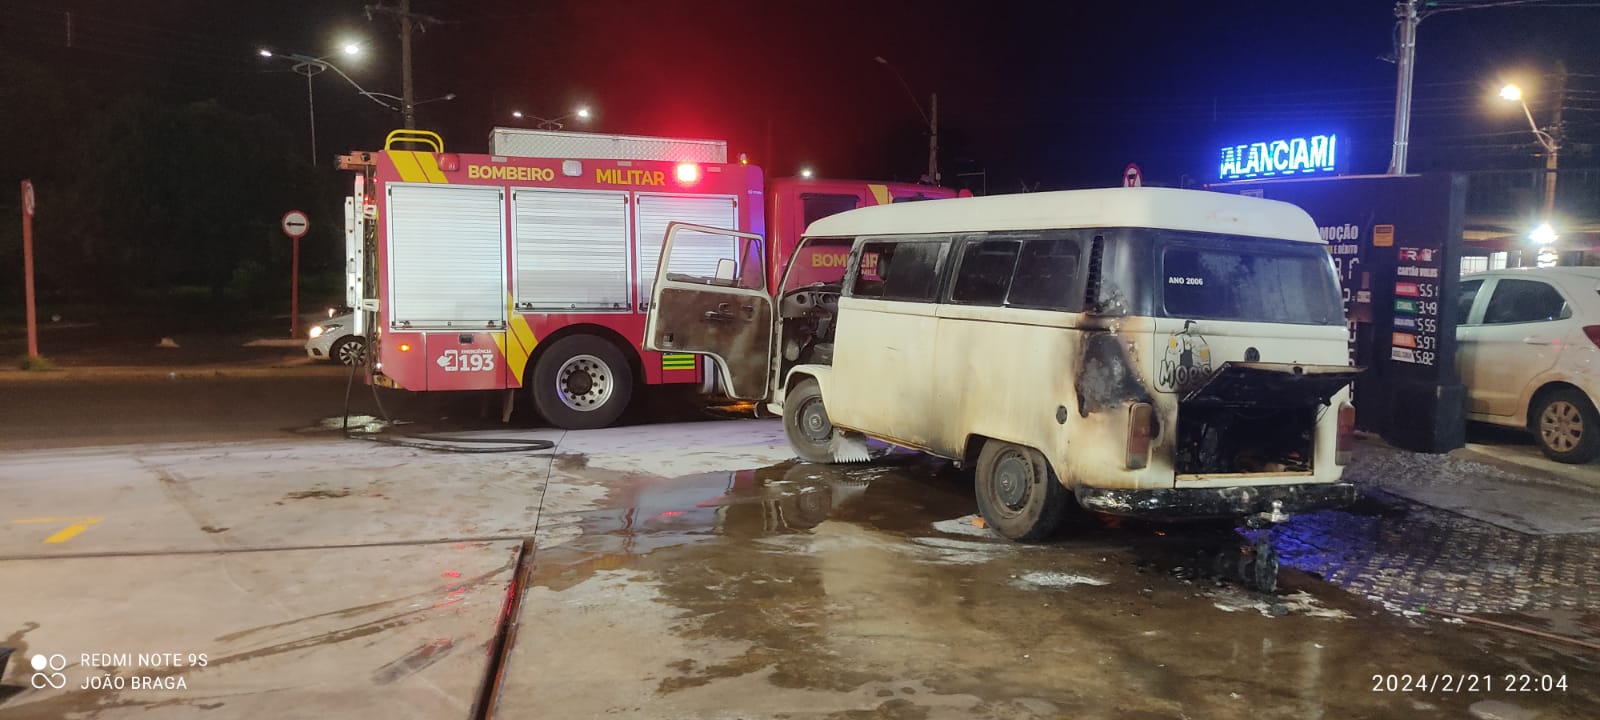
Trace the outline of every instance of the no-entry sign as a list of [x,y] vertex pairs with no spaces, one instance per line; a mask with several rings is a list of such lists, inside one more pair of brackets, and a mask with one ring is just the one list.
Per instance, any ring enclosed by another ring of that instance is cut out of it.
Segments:
[[297,239],[305,235],[309,227],[308,217],[304,212],[293,210],[284,214],[281,223],[282,232],[290,238]]

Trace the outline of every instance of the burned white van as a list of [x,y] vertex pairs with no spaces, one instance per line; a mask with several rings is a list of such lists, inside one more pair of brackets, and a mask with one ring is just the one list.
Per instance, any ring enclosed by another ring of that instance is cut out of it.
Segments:
[[[1355,418],[1347,387],[1359,370],[1348,365],[1345,320],[1334,266],[1310,216],[1291,204],[1217,193],[1149,188],[1120,188],[942,200],[852,210],[813,223],[776,292],[764,287],[756,253],[740,250],[761,238],[681,225],[669,231],[646,336],[650,349],[712,355],[730,396],[771,402],[800,458],[812,462],[867,461],[865,437],[930,453],[973,467],[979,509],[990,525],[1009,538],[1035,541],[1054,531],[1070,502],[1103,513],[1174,518],[1237,517],[1272,523],[1294,512],[1349,504],[1357,490],[1341,480]],[[735,235],[717,278],[671,273],[677,233]]]

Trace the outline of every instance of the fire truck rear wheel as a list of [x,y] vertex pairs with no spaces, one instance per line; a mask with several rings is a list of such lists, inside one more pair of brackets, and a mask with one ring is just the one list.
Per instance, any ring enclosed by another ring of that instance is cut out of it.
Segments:
[[546,420],[563,429],[590,429],[608,426],[618,419],[630,400],[634,378],[623,354],[607,340],[590,335],[574,335],[559,340],[542,354],[533,367],[531,393],[535,406]]

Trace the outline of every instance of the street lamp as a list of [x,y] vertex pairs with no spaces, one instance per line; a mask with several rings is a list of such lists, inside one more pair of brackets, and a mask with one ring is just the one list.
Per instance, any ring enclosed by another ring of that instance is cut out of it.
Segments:
[[585,121],[589,120],[592,115],[588,107],[580,106],[570,113],[553,118],[546,118],[517,111],[511,113],[512,117],[519,120],[526,119],[537,121],[537,125],[540,129],[553,130],[560,130],[564,128],[564,122],[574,118]]
[[1548,222],[1545,222],[1533,229],[1529,234],[1529,240],[1538,245],[1548,245],[1552,244],[1558,240],[1559,236]]
[[[314,98],[312,78],[316,75],[328,70],[332,70],[356,89],[361,95],[390,110],[398,109],[379,99],[383,94],[369,92],[363,88],[338,67],[328,60],[330,56],[314,57],[298,53],[280,53],[268,48],[260,48],[257,55],[265,59],[280,58],[293,63],[292,71],[307,77],[307,91],[312,163],[317,163]],[[346,42],[341,49],[346,56],[355,56],[361,54],[362,48],[357,42]]]
[[913,103],[930,132],[929,139],[928,176],[929,182],[936,186],[939,185],[940,179],[937,162],[938,146],[938,134],[937,93],[931,94],[931,113],[925,112],[915,94],[899,71],[887,60],[881,56],[875,56],[874,61],[886,67],[897,79]]
[[1514,84],[1507,84],[1500,90],[1499,95],[1502,99],[1518,103],[1523,111],[1533,133],[1545,152],[1546,158],[1546,177],[1543,212],[1546,219],[1553,218],[1559,149],[1559,143],[1554,136],[1538,127],[1525,100],[1521,88]]

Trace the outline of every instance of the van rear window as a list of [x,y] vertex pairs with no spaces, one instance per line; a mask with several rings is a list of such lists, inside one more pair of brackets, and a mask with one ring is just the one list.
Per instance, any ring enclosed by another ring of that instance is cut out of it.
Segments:
[[1302,324],[1336,325],[1344,323],[1342,303],[1331,262],[1324,246],[1266,241],[1241,241],[1214,246],[1169,244],[1162,251],[1160,294],[1167,317]]

